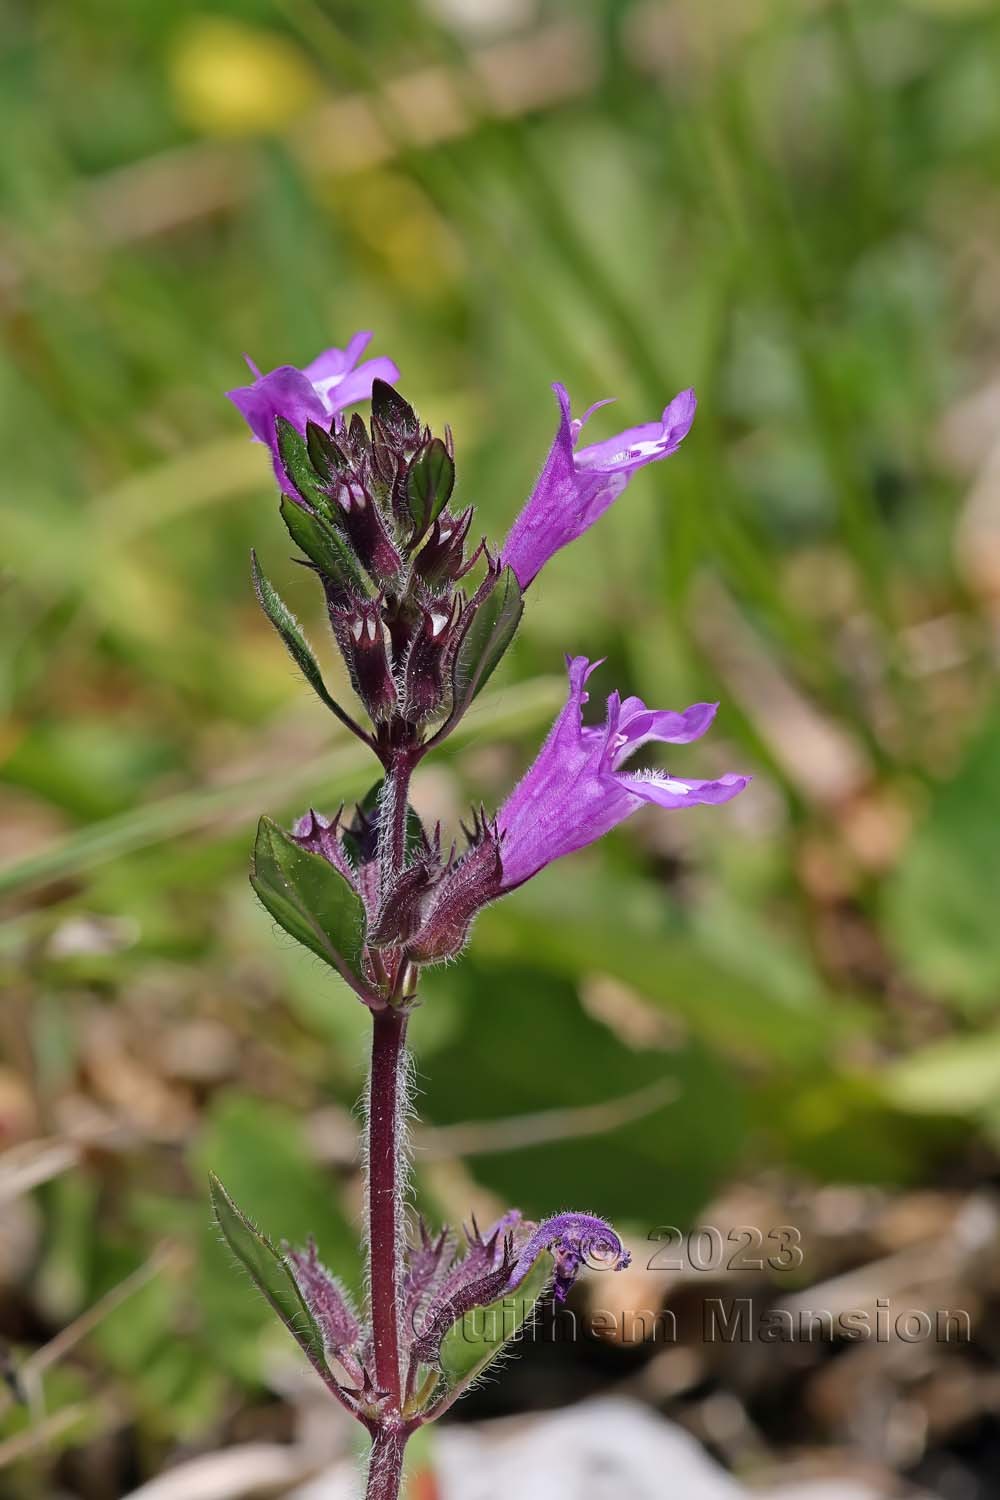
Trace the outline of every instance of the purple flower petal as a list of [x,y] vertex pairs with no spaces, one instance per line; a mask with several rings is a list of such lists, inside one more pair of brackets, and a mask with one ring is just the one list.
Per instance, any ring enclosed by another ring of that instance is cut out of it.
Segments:
[[616,765],[641,746],[651,740],[667,743],[688,743],[702,736],[712,724],[718,709],[718,703],[698,703],[681,712],[666,710],[649,710],[639,698],[631,697],[621,704],[617,731],[626,741],[616,759]]
[[391,385],[399,379],[400,373],[396,364],[388,357],[377,357],[365,362],[343,377],[330,394],[332,400],[331,413],[371,398],[373,382],[377,378]]
[[664,772],[646,771],[623,775],[618,779],[626,788],[644,801],[669,809],[700,804],[718,805],[729,801],[745,788],[751,778],[747,776],[728,774],[716,780],[693,780],[669,777]]
[[512,527],[501,552],[501,562],[512,567],[522,588],[526,588],[552,554],[587,530],[620,495],[637,469],[675,453],[693,421],[697,401],[692,390],[683,391],[666,407],[660,421],[630,429],[602,442],[574,451],[574,444],[585,421],[601,402],[590,408],[583,419],[572,419],[569,397],[563,385],[553,385],[560,407],[560,420],[554,443],[535,489]]
[[668,456],[675,452],[693,424],[697,403],[694,390],[684,390],[665,408],[660,421],[639,426],[576,452],[577,467],[591,469],[632,471],[646,463]]
[[325,412],[324,403],[304,373],[291,366],[282,366],[260,377],[251,385],[230,390],[227,395],[244,417],[255,439],[270,446],[278,464],[275,434],[275,420],[280,414],[303,434],[308,420],[322,422]]
[[303,368],[303,372],[313,385],[318,388],[336,383],[344,374],[355,366],[374,336],[371,331],[359,331],[353,335],[345,349],[331,348],[324,351]]
[[716,781],[688,781],[660,771],[623,773],[620,766],[642,745],[654,739],[667,743],[686,743],[702,735],[714,719],[716,704],[698,703],[680,713],[649,709],[635,696],[622,702],[615,692],[609,697],[603,726],[583,726],[582,709],[588,698],[585,685],[594,667],[583,657],[567,659],[570,679],[569,697],[536,759],[498,814],[504,891],[513,889],[547,864],[596,840],[648,801],[669,808],[728,801],[746,786],[749,777],[728,775]]
[[280,459],[275,426],[277,417],[282,417],[304,435],[308,420],[328,427],[332,419],[345,408],[370,398],[373,382],[377,377],[391,383],[399,379],[399,369],[391,359],[381,356],[356,365],[372,337],[371,332],[359,332],[352,337],[345,349],[331,348],[320,354],[302,370],[285,365],[264,375],[258,374],[252,385],[235,388],[226,393],[247,422],[255,438],[269,447],[278,484],[287,493],[292,487]]
[[631,1262],[631,1255],[613,1228],[599,1217],[578,1213],[563,1213],[547,1220],[537,1228],[521,1249],[505,1291],[511,1293],[516,1290],[544,1250],[552,1252],[556,1268],[554,1291],[557,1301],[563,1301],[574,1283],[581,1268],[619,1271],[627,1268]]

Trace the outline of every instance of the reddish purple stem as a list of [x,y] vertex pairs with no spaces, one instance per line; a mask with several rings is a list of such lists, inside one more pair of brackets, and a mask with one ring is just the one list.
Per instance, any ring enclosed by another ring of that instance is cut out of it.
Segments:
[[[402,1353],[399,1334],[399,1280],[402,1264],[403,1143],[401,1136],[404,1087],[406,1016],[392,1005],[372,1013],[373,1028],[368,1119],[369,1276],[376,1385],[386,1398],[373,1433],[366,1500],[396,1500],[402,1478],[403,1452],[408,1434],[402,1416]],[[383,848],[383,869],[390,880],[396,879],[404,867],[408,791],[412,765],[406,752],[398,753],[386,777],[386,838]],[[404,978],[402,971],[397,977],[397,988]]]
[[407,1435],[401,1418],[401,1355],[399,1335],[399,1276],[401,1260],[400,1228],[402,1190],[400,1124],[405,1056],[406,1017],[391,1007],[374,1013],[369,1108],[369,1259],[375,1376],[378,1389],[388,1395],[373,1434],[367,1493],[368,1500],[396,1500],[402,1475],[403,1451]]
[[373,1014],[373,1035],[369,1111],[369,1251],[376,1379],[380,1390],[389,1394],[390,1404],[398,1410],[400,1402],[400,1377],[398,1309],[400,1162],[399,1121],[406,1018],[391,1007]]
[[404,1448],[407,1434],[401,1426],[378,1428],[373,1437],[366,1495],[366,1500],[397,1500],[402,1477]]

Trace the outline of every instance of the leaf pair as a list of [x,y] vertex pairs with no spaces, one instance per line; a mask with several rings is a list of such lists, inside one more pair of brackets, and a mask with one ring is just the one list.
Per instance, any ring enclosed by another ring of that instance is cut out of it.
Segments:
[[[278,925],[336,971],[366,1004],[382,1004],[366,979],[363,957],[366,939],[367,917],[362,898],[343,872],[322,854],[306,847],[266,816],[259,821],[251,870],[251,886]],[[352,863],[357,868],[375,856],[383,781],[376,782],[358,805],[360,828],[344,830],[340,838],[346,856],[345,869]],[[412,859],[428,845],[419,817],[411,805],[407,811],[406,838],[407,859]]]
[[[345,1393],[329,1366],[323,1331],[301,1290],[288,1257],[240,1210],[214,1173],[210,1176],[210,1194],[216,1221],[226,1243],[328,1388],[348,1405]],[[440,1345],[438,1362],[445,1381],[439,1400],[449,1404],[469,1387],[520,1333],[553,1280],[554,1258],[544,1250],[514,1292],[464,1314],[446,1331]],[[423,1388],[429,1393],[441,1383],[432,1379]]]

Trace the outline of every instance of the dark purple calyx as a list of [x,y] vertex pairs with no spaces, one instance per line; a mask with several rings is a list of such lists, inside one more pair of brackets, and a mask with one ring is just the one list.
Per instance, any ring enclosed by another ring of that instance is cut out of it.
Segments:
[[353,548],[358,560],[377,586],[385,586],[397,580],[403,566],[402,556],[392,538],[390,527],[381,508],[375,501],[367,485],[354,477],[336,481],[331,490],[331,497],[337,507],[340,523]]
[[412,633],[403,668],[402,696],[402,711],[405,719],[418,724],[435,714],[443,704],[446,690],[446,674],[456,640],[456,629],[462,610],[461,595],[455,594],[448,609],[444,601],[432,601],[428,608],[421,605],[418,620]]
[[309,851],[321,855],[332,864],[354,889],[358,890],[357,871],[344,845],[340,826],[343,808],[329,820],[311,808],[297,820],[292,830],[292,836],[296,842]]
[[423,904],[437,874],[432,858],[420,858],[403,871],[387,893],[369,932],[368,941],[378,947],[396,944],[406,944],[420,925]]
[[327,1354],[341,1364],[350,1378],[360,1386],[365,1386],[367,1377],[358,1354],[358,1346],[362,1337],[362,1329],[346,1290],[319,1260],[315,1241],[310,1237],[305,1251],[287,1250],[286,1256],[303,1299],[321,1331]]
[[510,1215],[510,1228],[502,1228],[506,1221],[496,1226],[483,1239],[475,1226],[470,1234],[466,1254],[454,1262],[421,1317],[415,1320],[411,1355],[422,1364],[437,1363],[441,1341],[452,1326],[472,1310],[490,1305],[505,1294],[517,1259],[513,1230],[519,1216]]
[[464,554],[465,544],[475,512],[469,507],[457,517],[446,512],[435,520],[414,560],[414,571],[423,583],[434,593],[442,592],[458,581],[479,558],[482,548],[477,548],[467,563]]
[[418,1225],[418,1240],[407,1248],[402,1289],[404,1329],[415,1330],[417,1317],[447,1273],[454,1259],[454,1244],[448,1227],[443,1228],[433,1237],[426,1222],[421,1215]]
[[499,835],[495,825],[481,809],[474,817],[473,828],[464,830],[469,840],[469,848],[460,858],[451,861],[425,898],[419,927],[407,943],[408,956],[416,963],[434,963],[453,957],[464,948],[474,918],[481,909],[501,893],[503,878]]
[[354,601],[349,608],[331,607],[329,612],[332,627],[349,672],[352,684],[373,722],[377,724],[388,719],[397,708],[398,690],[391,666],[389,650],[382,613],[382,599],[367,601]]

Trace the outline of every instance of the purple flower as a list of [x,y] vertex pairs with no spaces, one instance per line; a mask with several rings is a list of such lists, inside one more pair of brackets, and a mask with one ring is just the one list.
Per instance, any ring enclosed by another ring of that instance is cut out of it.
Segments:
[[[482,1234],[473,1225],[465,1255],[457,1255],[449,1266],[443,1257],[448,1242],[444,1236],[434,1245],[426,1238],[417,1253],[419,1270],[424,1273],[424,1292],[431,1291],[421,1312],[419,1298],[409,1300],[414,1332],[413,1353],[423,1363],[437,1363],[442,1339],[453,1325],[470,1312],[517,1293],[542,1253],[548,1251],[553,1259],[552,1290],[557,1301],[564,1301],[584,1266],[597,1270],[625,1270],[632,1259],[615,1230],[603,1219],[589,1214],[571,1212],[559,1214],[539,1224],[524,1221],[519,1211],[512,1209]],[[424,1272],[432,1254],[435,1260]]]
[[275,424],[277,416],[283,417],[303,435],[309,420],[328,428],[333,417],[347,407],[370,398],[374,379],[391,383],[398,380],[400,371],[390,358],[379,357],[356,364],[372,338],[372,332],[358,332],[351,339],[346,349],[331,348],[322,353],[302,370],[286,364],[262,376],[251,360],[246,361],[256,377],[252,385],[236,388],[226,393],[248,423],[255,439],[270,446],[277,482],[286,493],[293,489],[279,457]]
[[748,784],[749,776],[728,774],[717,780],[684,780],[658,770],[622,771],[623,763],[645,742],[687,743],[703,735],[715,716],[717,704],[698,703],[681,712],[649,709],[638,697],[621,700],[616,692],[609,697],[604,726],[583,726],[582,707],[589,699],[584,684],[596,666],[583,657],[567,659],[570,681],[570,696],[537,757],[498,814],[504,891],[518,886],[550,862],[598,839],[646,802],[669,808],[730,801]]
[[539,1254],[546,1249],[552,1253],[555,1265],[554,1293],[557,1301],[564,1301],[583,1266],[598,1270],[624,1270],[631,1264],[631,1254],[624,1246],[619,1236],[607,1222],[593,1215],[568,1212],[557,1215],[538,1226],[520,1249],[506,1288],[507,1293],[516,1290],[532,1268]]
[[574,451],[579,433],[593,411],[607,402],[597,402],[579,419],[572,419],[569,395],[561,384],[553,384],[561,409],[560,424],[551,450],[536,486],[509,533],[501,553],[501,563],[511,566],[522,588],[526,588],[551,556],[590,527],[625,489],[633,473],[645,465],[674,453],[692,425],[697,401],[693,390],[681,391],[665,409],[660,421],[634,427],[602,442]]

